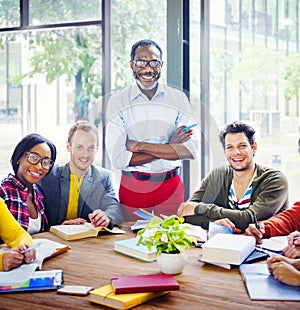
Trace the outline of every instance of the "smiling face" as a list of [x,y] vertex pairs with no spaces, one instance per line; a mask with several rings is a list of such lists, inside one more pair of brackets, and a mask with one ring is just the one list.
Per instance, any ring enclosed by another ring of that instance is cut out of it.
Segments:
[[[28,162],[26,153],[25,155],[24,153],[19,160],[19,164],[17,172],[17,176],[20,181],[29,188],[32,184],[34,184],[41,180],[49,171],[49,170],[43,168],[41,164],[41,162],[39,162],[35,165]],[[47,158],[51,159],[51,151],[47,143],[41,143],[36,145],[29,150],[30,153],[34,153],[38,155],[42,158]]]
[[76,175],[79,177],[83,176],[88,170],[91,164],[93,163],[98,147],[96,134],[92,131],[87,132],[79,128],[74,134],[70,142],[67,142],[67,149],[70,153],[70,165],[71,173]]
[[247,137],[243,132],[237,133],[230,133],[226,135],[225,140],[225,155],[228,162],[235,171],[244,171],[253,168],[255,164],[253,158],[257,148],[258,147],[255,141],[252,148]]
[[[134,61],[130,61],[130,66],[133,71],[133,75],[138,85],[142,91],[147,91],[155,89],[157,86],[157,82],[160,77],[161,68],[163,63],[162,63],[160,55],[160,52],[155,46],[147,45],[145,46],[139,46],[135,51]],[[162,65],[156,68],[152,68],[148,63],[145,68],[138,67],[135,63],[136,60],[142,60],[146,61],[157,60],[161,62]]]

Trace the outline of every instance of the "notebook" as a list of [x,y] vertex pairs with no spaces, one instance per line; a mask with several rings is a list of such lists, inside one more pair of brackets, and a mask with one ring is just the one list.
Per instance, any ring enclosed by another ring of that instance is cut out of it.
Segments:
[[297,287],[284,284],[277,280],[269,273],[268,269],[267,264],[242,264],[239,268],[241,274],[246,286],[249,296],[251,300],[286,300],[300,301],[300,287]]
[[26,291],[47,290],[56,289],[62,285],[63,283],[63,270],[58,270],[54,269],[56,270],[36,271],[34,272],[32,276],[21,285],[0,286],[0,293],[6,293],[13,292]]

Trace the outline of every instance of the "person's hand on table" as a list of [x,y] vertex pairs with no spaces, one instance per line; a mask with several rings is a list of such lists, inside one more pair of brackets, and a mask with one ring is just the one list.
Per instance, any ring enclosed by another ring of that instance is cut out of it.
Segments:
[[274,276],[274,278],[286,284],[296,286],[300,286],[300,271],[296,269],[293,265],[294,264],[296,260],[285,257],[281,255],[272,255],[271,257],[267,259],[268,268],[270,273]]
[[290,234],[288,237],[288,243],[291,247],[293,245],[296,246],[300,246],[300,233],[299,231],[295,231],[291,233]]
[[189,215],[193,215],[195,214],[194,211],[197,204],[198,203],[192,202],[184,202],[183,204],[182,202],[178,209],[177,214],[178,217],[189,216]]
[[98,209],[96,210],[95,210],[91,213],[88,216],[90,220],[91,224],[92,224],[96,227],[103,226],[101,227],[106,227],[109,225],[110,221],[109,217],[108,217],[104,211]]
[[87,222],[85,219],[79,218],[75,218],[77,219],[67,220],[66,220],[61,224],[66,225],[79,225],[83,224]]

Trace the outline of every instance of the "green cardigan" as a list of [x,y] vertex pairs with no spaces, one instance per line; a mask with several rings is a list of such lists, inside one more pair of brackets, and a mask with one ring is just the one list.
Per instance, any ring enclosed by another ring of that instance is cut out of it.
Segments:
[[253,181],[252,188],[251,203],[249,208],[242,210],[235,210],[230,208],[228,201],[228,195],[233,176],[233,171],[231,167],[227,165],[213,169],[202,181],[199,190],[197,190],[189,201],[199,203],[195,209],[195,215],[185,217],[186,222],[189,223],[202,226],[204,229],[208,229],[208,223],[222,218],[228,218],[234,223],[236,227],[244,231],[250,223],[254,223],[254,211],[259,221],[265,220],[278,213],[288,208],[288,182],[286,176],[281,172],[272,168],[264,167],[260,165],[256,164],[257,168],[257,176]]

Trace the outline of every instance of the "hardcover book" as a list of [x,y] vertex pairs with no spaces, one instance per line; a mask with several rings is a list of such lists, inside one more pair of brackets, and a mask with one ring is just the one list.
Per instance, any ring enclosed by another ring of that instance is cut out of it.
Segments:
[[153,299],[169,293],[168,291],[146,292],[141,293],[121,294],[115,294],[113,288],[111,284],[104,286],[94,290],[90,291],[90,296],[89,301],[113,308],[122,310],[129,309],[138,305],[146,302]]
[[102,226],[96,227],[94,226],[90,223],[84,223],[86,224],[74,225],[58,225],[52,226],[50,227],[50,231],[63,239],[67,241],[81,239],[91,237],[97,237],[100,231],[103,231],[115,234],[125,233],[126,232],[116,227],[115,226],[112,230],[106,227],[100,227]]
[[114,290],[115,294],[132,293],[148,292],[155,291],[164,291],[179,290],[180,287],[173,275],[167,274],[149,274],[147,275],[123,276],[115,277],[111,278],[111,283]]
[[142,245],[137,246],[138,238],[128,238],[130,239],[119,240],[114,242],[114,251],[123,254],[130,256],[134,258],[140,259],[147,262],[155,261],[156,259],[156,250],[154,246],[150,251],[149,251],[146,246],[141,244]]
[[269,273],[268,269],[267,264],[248,264],[246,265],[242,264],[239,268],[241,274],[246,286],[249,296],[251,300],[286,300],[300,301],[300,287],[297,287],[284,284],[277,280]]
[[254,237],[250,236],[231,234],[225,234],[221,233],[215,235],[205,243],[202,246],[202,256],[201,260],[205,262],[227,264],[238,265],[242,264],[245,259],[254,251],[255,247],[256,241]]
[[[261,251],[254,250],[243,262],[243,264],[249,264],[263,260],[266,260],[269,256],[268,254]],[[237,267],[237,265],[233,265],[226,263],[218,263],[210,262],[208,263],[214,265],[227,269],[231,269],[235,267]],[[199,255],[199,260],[202,261],[202,254]]]

